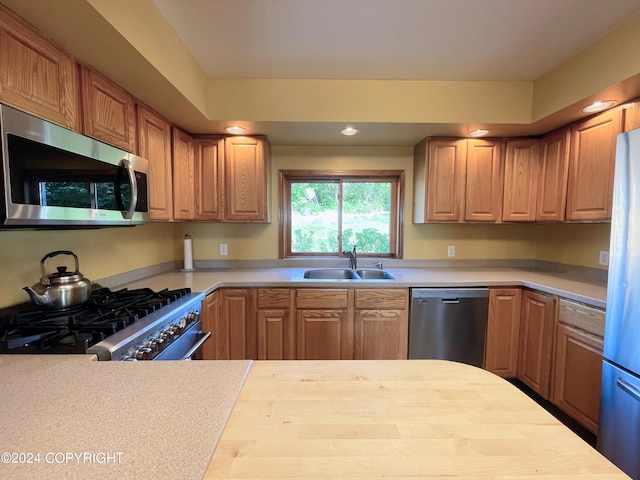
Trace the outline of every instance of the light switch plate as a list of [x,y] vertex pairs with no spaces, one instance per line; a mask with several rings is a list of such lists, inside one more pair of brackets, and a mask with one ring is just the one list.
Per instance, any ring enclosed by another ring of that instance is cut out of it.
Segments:
[[447,255],[449,257],[455,257],[455,246],[448,246]]
[[221,256],[225,256],[228,254],[227,245],[228,244],[220,244],[219,249],[219,253]]
[[599,254],[599,265],[608,266],[609,264],[609,252],[607,251],[600,251]]

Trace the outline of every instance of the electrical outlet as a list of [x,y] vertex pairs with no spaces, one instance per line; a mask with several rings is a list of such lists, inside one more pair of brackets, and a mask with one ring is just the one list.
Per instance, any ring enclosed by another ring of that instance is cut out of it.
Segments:
[[600,251],[599,254],[599,265],[608,266],[609,264],[609,252],[607,251]]
[[225,256],[228,254],[227,245],[228,244],[220,244],[219,247],[219,253],[221,256]]
[[448,246],[447,252],[447,256],[450,257],[455,257],[455,246]]

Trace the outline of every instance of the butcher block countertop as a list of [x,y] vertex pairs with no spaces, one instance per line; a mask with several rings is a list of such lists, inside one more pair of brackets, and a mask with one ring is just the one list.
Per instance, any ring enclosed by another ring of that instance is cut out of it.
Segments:
[[541,479],[550,480],[629,479],[626,475],[529,398],[506,381],[486,371],[463,364],[432,360],[389,361],[255,361],[252,366],[205,476],[206,479],[425,479],[507,480]]

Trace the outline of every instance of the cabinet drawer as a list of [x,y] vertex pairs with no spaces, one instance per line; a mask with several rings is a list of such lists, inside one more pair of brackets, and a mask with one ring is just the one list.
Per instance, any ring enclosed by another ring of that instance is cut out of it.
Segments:
[[277,308],[288,309],[290,306],[290,289],[282,288],[271,288],[269,289],[258,289],[258,309],[268,309]]
[[408,308],[408,289],[356,289],[355,294],[355,309],[378,309],[403,310]]
[[564,299],[559,299],[559,322],[579,329],[596,336],[603,337],[604,333],[605,312],[601,310]]
[[323,309],[344,309],[348,308],[348,289],[298,289],[296,292],[296,305],[298,308]]

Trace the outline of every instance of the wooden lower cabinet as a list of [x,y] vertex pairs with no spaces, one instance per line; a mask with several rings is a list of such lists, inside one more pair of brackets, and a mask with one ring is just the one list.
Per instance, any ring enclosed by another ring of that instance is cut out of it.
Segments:
[[557,302],[556,297],[524,289],[522,299],[520,340],[518,358],[518,373],[516,377],[545,399],[549,399],[553,346],[554,325],[557,317]]
[[597,433],[599,415],[602,368],[602,357],[603,339],[564,324],[558,324],[556,330],[556,338],[552,402],[593,433]]
[[381,359],[407,359],[408,341],[408,289],[355,289],[354,350],[354,359],[358,360]]
[[295,322],[292,313],[295,290],[284,288],[271,288],[267,289],[258,289],[257,294],[257,360],[283,360],[296,358],[296,349]]
[[489,311],[485,352],[485,369],[500,376],[514,379],[517,375],[520,329],[520,322],[522,298],[522,289],[518,287],[512,288],[490,288]]
[[205,343],[203,351],[203,359],[229,359],[233,360],[242,359],[255,359],[257,355],[257,336],[256,319],[254,307],[254,298],[255,290],[249,289],[223,288],[209,295],[203,304],[203,328],[213,333],[213,340]]

